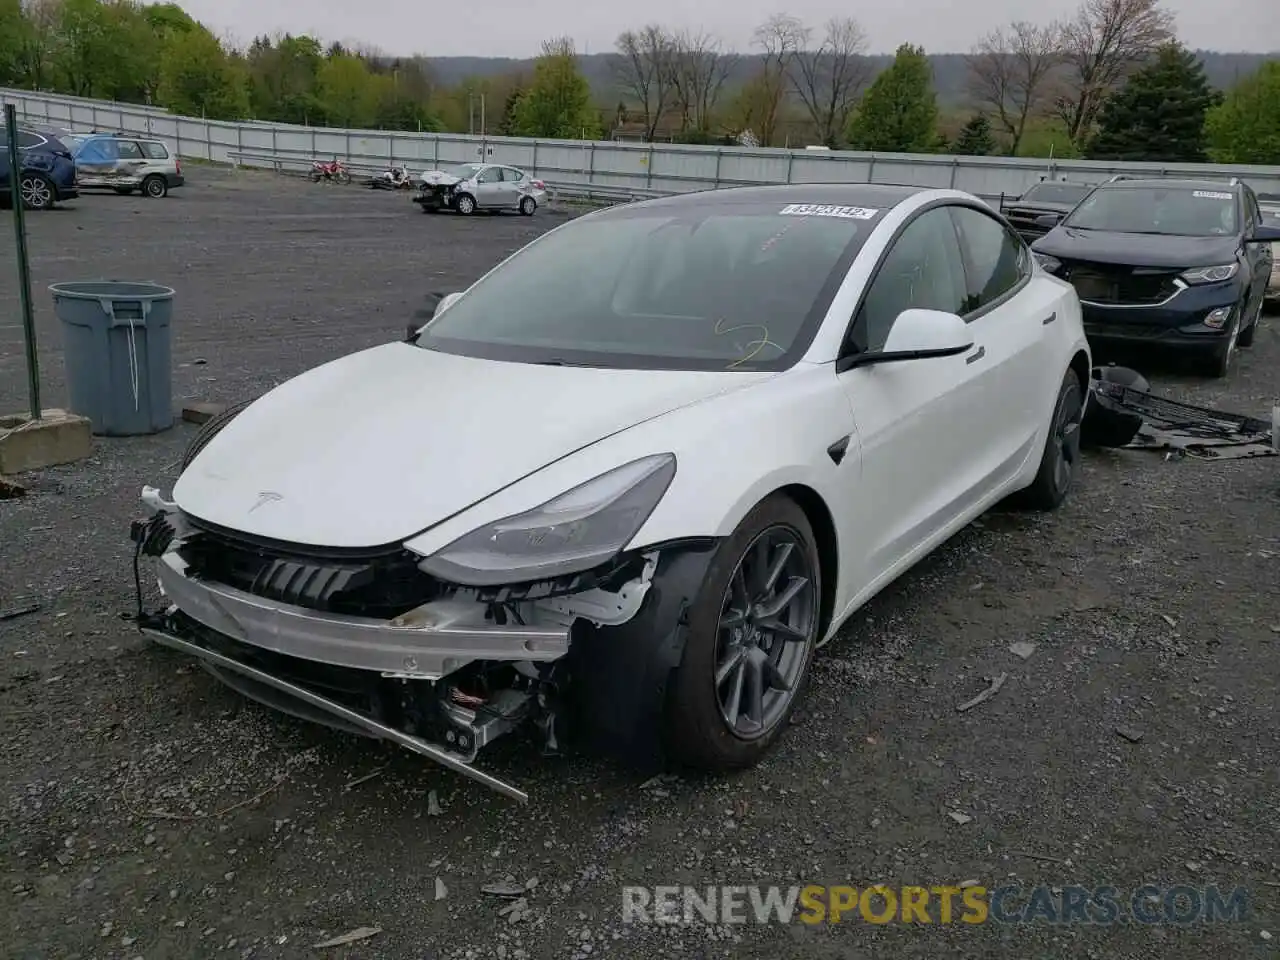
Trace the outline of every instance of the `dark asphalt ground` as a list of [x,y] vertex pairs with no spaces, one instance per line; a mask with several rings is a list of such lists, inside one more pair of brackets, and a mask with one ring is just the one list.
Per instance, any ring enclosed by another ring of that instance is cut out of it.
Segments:
[[[127,528],[143,483],[168,487],[194,427],[184,424],[156,437],[96,441],[92,460],[26,477],[28,497],[0,503],[0,609],[32,598],[40,611],[0,623],[0,900],[0,953],[25,958],[313,957],[459,958],[726,957],[765,960],[1124,958],[1275,958],[1280,940],[1280,461],[1184,462],[1132,450],[1091,455],[1072,501],[1051,517],[992,512],[871,603],[818,660],[799,720],[766,764],[733,778],[651,784],[601,761],[539,759],[520,742],[498,743],[486,763],[533,795],[526,809],[409,755],[275,715],[232,694],[182,658],[144,642],[119,616],[134,605]],[[405,197],[193,166],[189,185],[164,202],[96,195],[29,221],[46,404],[65,403],[59,335],[46,284],[103,277],[158,280],[176,289],[174,400],[238,401],[330,358],[401,335],[408,314],[427,291],[458,289],[561,217],[424,217]],[[870,924],[852,914],[839,924],[624,925],[623,885],[742,884],[959,885],[1115,886],[1122,902],[1143,884],[1248,887],[1248,914],[1237,922],[1186,925]],[[1172,395],[1266,416],[1280,388],[1280,327],[1273,316],[1225,384],[1167,372],[1153,379]],[[0,412],[26,407],[8,214],[0,240]],[[528,886],[527,911],[513,923],[479,887],[499,880]],[[380,932],[349,946],[316,951],[312,944],[366,925]],[[963,714],[955,709],[1003,672],[1009,678],[995,698]],[[1036,645],[1025,661],[1009,650],[1018,641]]]

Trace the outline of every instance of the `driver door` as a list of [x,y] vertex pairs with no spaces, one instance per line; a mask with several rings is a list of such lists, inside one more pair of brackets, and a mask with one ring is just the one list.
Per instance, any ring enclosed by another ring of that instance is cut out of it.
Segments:
[[[914,550],[971,506],[981,495],[966,485],[974,460],[981,460],[987,416],[979,383],[982,353],[977,343],[970,352],[949,357],[905,360],[852,368],[838,376],[850,402],[862,451],[863,467],[842,535],[863,566],[850,572],[849,594],[858,602],[900,572]],[[946,204],[920,212],[899,234],[869,282],[846,339],[845,353],[882,350],[898,314],[910,307],[965,314],[966,279],[958,235]]]

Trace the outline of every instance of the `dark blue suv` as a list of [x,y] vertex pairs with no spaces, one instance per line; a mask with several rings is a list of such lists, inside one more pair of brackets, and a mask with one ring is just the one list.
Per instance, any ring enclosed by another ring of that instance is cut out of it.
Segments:
[[[76,167],[70,151],[55,136],[26,128],[18,128],[17,135],[21,168],[19,179],[19,191],[28,209],[36,210],[49,209],[59,202],[77,197]],[[4,126],[0,124],[0,204],[10,204],[13,195],[12,176],[8,151],[8,133]]]

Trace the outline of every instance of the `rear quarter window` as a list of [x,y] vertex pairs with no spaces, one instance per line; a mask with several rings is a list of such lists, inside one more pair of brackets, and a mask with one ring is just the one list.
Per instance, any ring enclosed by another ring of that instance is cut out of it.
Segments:
[[155,160],[165,160],[169,159],[170,155],[164,144],[158,142],[148,141],[143,141],[140,145],[143,153],[147,158]]

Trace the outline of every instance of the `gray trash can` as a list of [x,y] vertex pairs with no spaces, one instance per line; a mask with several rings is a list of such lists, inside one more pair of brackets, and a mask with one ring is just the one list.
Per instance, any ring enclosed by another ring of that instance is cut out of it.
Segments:
[[173,426],[170,330],[174,289],[149,282],[113,281],[66,282],[51,285],[56,314],[62,323],[70,412],[89,418],[94,435],[129,436],[157,433]]

